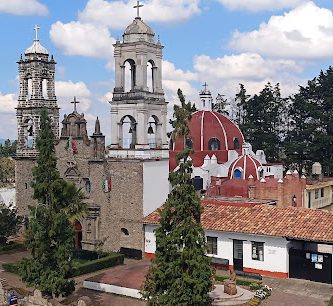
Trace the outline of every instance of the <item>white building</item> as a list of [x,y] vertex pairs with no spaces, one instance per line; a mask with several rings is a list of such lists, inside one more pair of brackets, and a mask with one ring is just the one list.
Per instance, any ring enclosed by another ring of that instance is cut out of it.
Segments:
[[[235,270],[283,278],[293,277],[333,284],[332,276],[333,272],[332,254],[333,234],[333,213],[316,210],[290,207],[282,208],[260,205],[242,207],[234,205],[224,205],[215,201],[202,203],[204,210],[201,221],[206,235],[208,251],[208,256],[213,258],[212,263],[227,265],[227,269],[234,268]],[[157,211],[145,218],[145,257],[150,258],[154,257],[156,245],[154,231],[158,227],[159,215]],[[210,216],[214,216],[213,220]]]

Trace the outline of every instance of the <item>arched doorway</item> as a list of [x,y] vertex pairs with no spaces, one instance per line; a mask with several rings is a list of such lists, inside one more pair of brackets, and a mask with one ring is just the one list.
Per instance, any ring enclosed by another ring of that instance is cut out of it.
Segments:
[[82,249],[82,227],[81,223],[77,220],[75,220],[74,225],[74,233],[75,231],[74,240],[74,248],[77,249]]

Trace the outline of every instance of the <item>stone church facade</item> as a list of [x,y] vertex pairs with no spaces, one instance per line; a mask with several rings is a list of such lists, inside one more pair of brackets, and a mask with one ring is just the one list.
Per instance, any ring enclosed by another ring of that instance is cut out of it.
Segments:
[[[168,175],[169,171],[169,155],[166,132],[167,103],[164,98],[161,75],[162,63],[162,46],[159,40],[155,43],[155,33],[137,16],[125,31],[122,42],[117,41],[114,46],[116,72],[114,94],[111,103],[111,146],[105,146],[105,135],[101,132],[99,118],[96,119],[94,133],[89,136],[87,132],[87,122],[82,114],[78,113],[76,97],[73,102],[75,108],[71,114],[65,115],[61,123],[61,132],[59,136],[59,114],[54,83],[55,62],[52,55],[49,61],[48,51],[40,44],[37,35],[32,47],[28,48],[19,62],[20,84],[20,92],[17,110],[18,142],[16,165],[16,198],[18,210],[21,215],[29,216],[28,206],[37,205],[32,197],[33,191],[31,187],[32,171],[37,155],[36,142],[39,132],[40,109],[46,106],[53,124],[53,129],[56,139],[55,149],[58,160],[57,168],[63,178],[74,183],[84,191],[89,210],[86,216],[75,222],[75,247],[91,250],[129,251],[133,250],[144,251],[143,218],[162,205],[169,191]],[[125,87],[125,65],[132,67],[129,91]],[[148,63],[151,67],[151,72],[147,72]]]

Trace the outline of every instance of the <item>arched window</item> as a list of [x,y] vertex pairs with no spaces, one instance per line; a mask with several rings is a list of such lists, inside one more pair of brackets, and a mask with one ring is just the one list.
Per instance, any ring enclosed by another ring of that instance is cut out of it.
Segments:
[[234,142],[233,140],[234,146],[234,150],[240,149],[240,143],[238,138],[234,138]]
[[77,220],[75,220],[74,225],[74,233],[75,231],[74,240],[74,245],[75,249],[82,249],[82,227],[81,223]]
[[261,168],[259,170],[259,177],[262,178],[264,177],[264,170],[265,169]]
[[33,123],[32,119],[27,119],[25,122],[24,131],[25,143],[25,147],[28,148],[33,148],[34,143],[33,142],[33,138],[34,132]]
[[193,149],[193,143],[191,139],[189,138],[187,139],[186,139],[185,143],[185,147],[189,149]]
[[220,143],[219,139],[215,138],[211,138],[208,143],[208,149],[213,151],[216,150],[220,150]]
[[27,87],[28,93],[27,100],[31,99],[32,97],[33,92],[32,87],[32,80],[30,77],[27,81],[28,89]]
[[154,86],[155,70],[156,68],[154,62],[151,60],[149,60],[147,64],[147,83],[148,91],[150,92],[154,92]]
[[234,172],[233,178],[236,179],[241,179],[242,175],[242,173],[241,169],[236,169]]
[[171,137],[169,144],[169,150],[173,150],[174,144],[174,142],[172,138]]
[[120,135],[122,136],[122,148],[125,149],[131,149],[135,148],[136,140],[136,123],[135,119],[131,116],[127,115],[129,116],[124,116],[121,121],[121,127],[122,131]]
[[48,98],[47,87],[47,79],[43,79],[42,82],[42,95],[44,99],[47,99]]
[[126,236],[129,236],[129,232],[128,229],[124,228],[121,228],[121,232]]
[[134,60],[130,59],[129,59],[124,62],[124,69],[123,73],[124,83],[124,91],[127,92],[133,90],[136,84],[136,66]]
[[87,178],[85,178],[84,181],[85,189],[87,193],[91,193],[91,183],[89,179]]

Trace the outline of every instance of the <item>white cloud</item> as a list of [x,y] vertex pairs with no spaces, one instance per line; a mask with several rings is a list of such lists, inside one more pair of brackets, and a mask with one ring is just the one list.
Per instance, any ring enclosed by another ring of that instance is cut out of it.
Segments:
[[197,56],[194,60],[194,68],[202,82],[206,81],[211,89],[215,89],[216,93],[219,92],[233,98],[239,87],[239,83],[243,83],[250,94],[257,93],[263,89],[265,84],[269,81],[272,83],[280,83],[283,94],[289,95],[297,90],[297,86],[301,80],[296,76],[302,72],[302,67],[291,60],[275,59],[264,58],[258,54],[252,53],[244,53],[242,54],[225,56],[220,58],[212,58],[206,55]]
[[37,0],[0,0],[0,13],[4,13],[18,15],[38,15],[43,16],[48,14],[48,10],[46,6],[41,3]]
[[115,42],[107,28],[77,21],[73,21],[69,23],[65,24],[59,21],[58,21],[52,25],[50,32],[50,36],[54,44],[66,54],[69,55],[77,55],[100,58],[109,58],[113,56],[113,48],[112,44]]
[[287,8],[293,8],[309,0],[219,0],[220,3],[230,10],[245,10],[254,12],[259,11],[270,11],[282,9]]
[[320,8],[310,1],[281,16],[272,16],[267,23],[261,24],[258,30],[250,32],[236,32],[231,41],[230,46],[240,52],[253,52],[269,56],[285,58],[293,58],[314,59],[327,58],[332,56],[333,42],[333,15],[331,10],[324,8]]
[[7,94],[3,95],[0,91],[0,113],[15,113],[15,108],[17,105],[17,98],[15,94]]
[[258,54],[252,53],[244,53],[236,55],[227,55],[221,58],[212,58],[207,55],[203,55],[195,57],[194,62],[194,68],[200,75],[210,79],[216,78],[217,79],[238,79],[245,78],[251,80],[261,80],[275,75],[279,73],[290,72],[301,72],[302,68],[293,61],[291,60],[283,60],[265,59]]
[[69,102],[73,101],[74,95],[80,103],[77,106],[78,112],[81,113],[89,111],[91,104],[91,93],[87,85],[83,82],[74,82],[70,81],[56,81],[56,93],[58,101],[58,104],[62,111],[62,113],[69,113],[73,111],[73,105]]
[[[83,11],[79,13],[79,20],[86,22],[106,25],[112,28],[122,29],[127,26],[136,15],[136,11],[132,8],[137,2],[133,0],[129,1],[117,1],[95,0],[89,0]],[[171,23],[182,21],[189,19],[192,15],[199,14],[200,12],[199,4],[200,0],[148,0],[143,2],[144,6],[140,11],[140,15],[146,22],[173,22]]]
[[2,94],[0,91],[0,122],[2,122],[2,124],[0,124],[0,138],[6,138],[15,139],[17,138],[16,131],[17,131],[16,124],[15,108],[17,105],[17,96],[14,94]]

